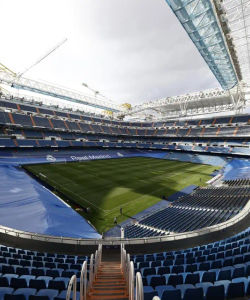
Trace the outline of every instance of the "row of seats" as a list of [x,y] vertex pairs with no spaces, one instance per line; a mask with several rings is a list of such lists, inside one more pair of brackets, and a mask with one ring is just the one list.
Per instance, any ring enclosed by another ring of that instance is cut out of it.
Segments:
[[[213,243],[196,247],[180,250],[140,255],[131,255],[131,259],[135,265],[136,272],[141,272],[143,280],[144,290],[144,300],[150,300],[155,296],[159,296],[161,300],[177,299],[178,300],[219,300],[239,298],[250,294],[250,231],[250,227],[244,231],[232,237]],[[183,264],[190,260],[193,260],[191,264]]]
[[229,186],[250,186],[250,179],[236,179],[234,180],[226,180],[223,182]]
[[52,110],[49,108],[38,106],[26,104],[17,103],[10,101],[6,100],[0,100],[0,107],[5,108],[9,108],[21,112],[27,112],[47,115],[73,119],[80,119],[93,122],[107,124],[130,127],[134,126],[135,127],[154,127],[175,126],[206,125],[225,124],[230,125],[236,123],[249,123],[249,116],[245,115],[241,116],[225,117],[192,120],[182,121],[177,120],[173,121],[159,122],[149,123],[143,122],[126,122],[111,120],[107,119],[103,117],[100,118],[92,116],[82,115],[76,114],[69,112],[64,112],[57,110]]
[[[125,237],[130,238],[136,238],[156,235],[162,235],[157,230],[162,230],[166,232],[182,232],[191,231],[210,226],[226,221],[233,217],[240,212],[249,200],[250,190],[250,186],[237,186],[229,187],[210,188],[200,188],[195,190],[191,195],[187,195],[174,202],[171,206],[150,215],[140,220],[138,224],[129,225],[125,227]],[[139,224],[146,225],[142,228]]]
[[225,280],[215,281],[214,283],[208,282],[196,283],[195,285],[191,284],[179,284],[175,286],[169,285],[160,285],[155,287],[155,290],[153,287],[149,286],[144,287],[144,300],[151,300],[155,296],[159,296],[161,300],[212,300],[235,299],[243,299],[240,298],[250,294],[250,277],[248,278],[238,278],[231,280],[233,281]]
[[88,256],[81,256],[33,251],[4,246],[0,246],[0,300],[9,299],[43,299],[45,300],[56,299],[60,300],[65,299],[67,287],[70,279],[73,275],[77,275],[77,299],[79,299],[80,281],[79,282],[81,268],[84,261],[87,261],[88,268],[90,261]]
[[[36,138],[38,139],[54,137],[56,138],[60,138],[64,140],[71,140],[82,139],[89,140],[98,141],[102,138],[111,142],[118,142],[118,137],[114,136],[103,133],[99,134],[85,134],[78,132],[68,132],[60,130],[45,130],[32,128],[28,129],[24,128],[4,128],[4,131],[0,126],[0,135],[4,135],[13,136],[21,135],[27,139],[32,139]],[[229,147],[224,145],[234,146],[238,148],[243,145],[247,148],[249,143],[247,138],[238,138],[234,140],[227,140],[219,139],[216,137],[214,141],[208,140],[207,138],[203,139],[192,140],[190,145],[190,139],[181,138],[181,142],[183,143],[183,148],[185,143],[189,143],[189,145],[185,145],[188,149],[182,148],[185,150],[193,150],[189,147],[195,147],[194,143],[198,145],[200,143],[211,144],[211,148],[221,148],[221,152],[225,147],[226,151]],[[154,136],[149,137],[137,136],[133,137],[137,142],[164,143],[172,147],[172,149],[178,148],[177,144],[180,142],[180,138],[174,138],[168,139],[161,137]],[[131,141],[130,136],[123,136],[123,140],[128,142]],[[218,143],[220,146],[218,147]]]
[[215,148],[211,149],[206,147],[188,146],[179,145],[177,147],[170,145],[162,144],[158,144],[154,141],[142,142],[139,143],[135,142],[117,142],[113,141],[109,142],[99,141],[103,137],[99,137],[99,139],[89,136],[84,137],[83,141],[77,140],[72,139],[72,140],[67,139],[65,140],[45,139],[37,139],[32,138],[26,139],[16,139],[7,137],[2,135],[0,138],[0,147],[7,147],[12,148],[21,147],[30,147],[34,148],[51,147],[67,148],[74,147],[110,147],[129,148],[154,149],[174,150],[193,151],[198,151],[198,147],[200,152],[207,153],[211,152],[211,153],[215,152],[216,154],[220,153],[235,154],[250,154],[250,148],[246,148],[242,153],[242,149],[238,148],[231,149],[226,147],[224,148]]
[[113,127],[101,124],[100,125],[89,123],[85,123],[81,120],[74,121],[71,119],[64,120],[53,117],[49,118],[35,115],[33,116],[24,114],[16,113],[9,113],[0,111],[0,116],[1,124],[6,125],[11,124],[17,126],[21,126],[25,128],[35,128],[39,127],[46,128],[51,130],[54,129],[68,131],[88,133],[89,132],[102,134],[115,135],[145,136],[175,136],[179,137],[192,136],[232,136],[237,135],[238,137],[240,132],[243,135],[247,135],[249,132],[249,125],[233,126],[225,128],[220,127],[220,128],[215,127],[207,128],[199,127],[189,128],[185,128],[179,129],[178,127],[161,129],[143,129],[119,127]]

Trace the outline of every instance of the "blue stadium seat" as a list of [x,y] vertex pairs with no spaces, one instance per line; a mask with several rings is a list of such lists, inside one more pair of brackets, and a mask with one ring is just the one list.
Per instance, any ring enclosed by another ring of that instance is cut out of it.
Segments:
[[12,278],[18,278],[18,275],[16,274],[4,274],[3,277],[7,278],[7,279],[9,283],[10,286],[10,282]]
[[170,268],[168,267],[163,267],[165,266],[161,267],[157,267],[156,269],[157,275],[169,274],[170,272]]
[[156,275],[157,276],[152,276],[150,279],[149,285],[153,287],[154,289],[157,286],[161,285],[165,285],[166,283],[165,277],[164,276]]
[[25,296],[25,300],[29,300],[29,296],[31,295],[35,295],[37,291],[36,289],[28,288],[20,288],[16,290],[13,294],[14,295],[23,295]]
[[230,299],[244,297],[245,293],[245,287],[243,282],[232,282],[230,283],[229,283],[226,295],[228,296],[226,297]]
[[61,280],[62,281],[56,280],[50,280],[48,284],[48,288],[51,289],[58,290],[60,291],[65,290],[66,286],[65,288],[65,282]]
[[154,296],[158,296],[157,291],[153,291],[149,292],[145,292],[144,295],[144,300],[152,300]]
[[55,296],[56,297],[58,294],[58,290],[50,289],[42,289],[38,291],[36,295],[37,296],[45,296],[49,297],[50,300],[53,300]]
[[244,277],[245,275],[245,266],[243,265],[238,265],[233,267],[235,267],[235,269],[233,271],[232,278]]
[[249,295],[247,294],[249,294],[248,289],[248,287],[250,283],[250,278],[242,277],[240,278],[236,278],[232,279],[232,282],[235,283],[243,282],[244,284],[244,286],[245,294]]
[[168,290],[164,290],[163,294],[162,292],[161,300],[182,300],[181,293],[182,292],[178,289],[172,289],[174,290],[166,289]]
[[13,288],[7,287],[0,287],[0,300],[4,300],[4,295],[7,294],[13,294],[11,293],[15,290]]
[[225,296],[225,290],[224,285],[215,285],[217,286],[212,286],[208,287],[205,295],[206,296],[206,300],[224,300]]
[[26,288],[28,287],[27,282],[24,278],[11,278],[10,285],[10,287],[13,287],[15,289],[22,288]]
[[217,280],[229,280],[233,279],[231,277],[231,270],[220,270],[218,275]]
[[9,282],[7,278],[6,277],[2,277],[1,275],[0,280],[0,287],[9,287]]
[[175,286],[181,284],[183,284],[183,276],[181,275],[173,275],[171,274],[168,278],[168,282],[165,274],[166,282],[169,285]]
[[161,300],[162,295],[165,290],[176,290],[173,286],[169,285],[165,285],[161,286],[156,286],[155,290],[157,291],[158,295],[160,298]]
[[214,285],[210,282],[204,282],[200,283],[196,283],[195,286],[195,287],[200,288],[204,289],[203,290],[204,297],[205,297],[207,290],[210,286],[212,286]]
[[31,279],[29,283],[29,288],[33,288],[38,290],[42,289],[46,289],[46,284],[45,280],[41,279]]
[[183,299],[184,300],[203,300],[203,289],[201,288],[188,288],[185,292]]
[[181,285],[176,285],[176,289],[180,289],[182,298],[183,298],[185,293],[187,289],[193,289],[194,287],[194,285],[190,284],[179,284]]
[[216,281],[216,273],[214,272],[208,271],[203,273],[202,280],[200,281],[205,282],[209,282],[214,283],[212,282]]
[[230,281],[228,280],[221,280],[214,282],[214,286],[221,285],[223,285],[224,286],[225,296],[227,295],[227,290],[230,283]]
[[156,275],[156,269],[154,268],[143,268],[142,271],[142,276],[145,276],[143,277],[150,275]]
[[[58,296],[53,299],[55,300],[65,300],[66,298],[67,290],[64,290],[63,292],[62,290]],[[80,292],[77,291],[76,298],[76,300],[80,300]],[[74,299],[72,298],[73,296],[73,291],[71,294],[71,299]]]
[[191,284],[195,285],[195,284],[200,282],[200,277],[198,273],[194,274],[196,273],[191,273],[193,274],[187,274],[185,280],[185,284]]

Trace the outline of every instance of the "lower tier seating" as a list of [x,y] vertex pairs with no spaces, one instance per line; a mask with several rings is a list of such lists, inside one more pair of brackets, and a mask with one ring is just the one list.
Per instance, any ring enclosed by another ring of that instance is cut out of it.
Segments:
[[240,212],[250,199],[250,186],[235,186],[223,187],[213,188],[199,188],[191,195],[185,196],[176,201],[168,207],[142,219],[136,224],[126,226],[124,230],[126,238],[137,238],[149,236],[154,236],[161,235],[159,230],[167,232],[183,232],[192,231],[224,222],[233,217]]
[[220,300],[237,298],[238,299],[250,294],[250,227],[248,229],[233,237],[224,240],[209,244],[182,250],[157,253],[142,255],[131,255],[131,259],[134,263],[136,271],[139,271],[142,275],[144,290],[144,300],[150,300],[155,296],[159,296],[161,300],[177,299],[178,300],[205,300]]
[[76,275],[78,279],[78,286],[77,284],[78,295],[77,299],[80,299],[79,291],[80,289],[80,283],[79,281],[81,268],[84,261],[89,262],[89,257],[85,256],[79,256],[38,252],[2,246],[0,248],[0,300],[9,299],[38,299],[43,296],[41,299],[51,300],[49,299],[65,299],[68,284],[72,275]]

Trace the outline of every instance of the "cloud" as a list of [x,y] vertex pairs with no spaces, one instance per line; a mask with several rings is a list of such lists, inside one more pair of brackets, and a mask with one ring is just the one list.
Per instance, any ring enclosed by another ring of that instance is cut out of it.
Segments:
[[59,42],[62,38],[67,37],[69,41],[49,57],[30,71],[26,76],[53,82],[76,89],[81,90],[81,83],[85,82],[105,95],[118,102],[128,102],[135,104],[148,100],[156,99],[219,86],[217,81],[180,24],[164,0],[74,0],[70,1],[62,0],[21,0],[3,0],[0,5],[1,13],[0,27],[5,29],[1,37],[2,43],[0,51],[1,62],[6,64],[15,70],[22,71]]

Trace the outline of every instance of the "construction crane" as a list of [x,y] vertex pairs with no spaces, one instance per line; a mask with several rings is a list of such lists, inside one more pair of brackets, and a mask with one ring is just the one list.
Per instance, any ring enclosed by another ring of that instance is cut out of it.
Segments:
[[29,71],[34,67],[40,63],[50,55],[64,44],[67,40],[67,38],[65,38],[57,44],[53,48],[48,51],[41,57],[35,62],[23,71],[24,72],[17,73],[13,71],[4,65],[5,64],[0,63],[0,72],[2,72],[7,73],[13,77],[13,81],[11,85],[12,87],[14,83],[18,83],[18,81],[23,75]]
[[66,38],[63,40],[55,46],[44,55],[37,60],[37,61],[27,68],[22,72],[17,74],[18,79],[19,78],[23,76],[23,75],[29,71],[34,67],[40,63],[45,59],[51,54],[63,45],[67,40],[67,38]]
[[85,87],[94,93],[95,95],[96,96],[100,94],[99,91],[96,90],[88,86],[89,85],[85,83],[81,83],[83,84],[81,85]]

